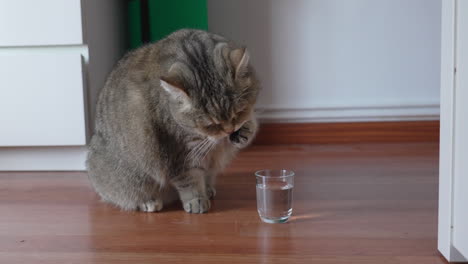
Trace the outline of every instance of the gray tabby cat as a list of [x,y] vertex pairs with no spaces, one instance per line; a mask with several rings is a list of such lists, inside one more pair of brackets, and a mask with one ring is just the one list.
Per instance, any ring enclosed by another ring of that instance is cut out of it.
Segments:
[[205,31],[184,29],[173,33],[159,42],[144,46],[126,55],[113,70],[100,94],[97,107],[95,132],[90,143],[87,164],[90,181],[101,198],[125,210],[160,211],[164,205],[179,197],[188,213],[203,213],[210,209],[210,198],[215,195],[215,178],[238,152],[252,141],[257,129],[253,108],[259,89],[259,84],[251,67],[247,50],[220,36]]

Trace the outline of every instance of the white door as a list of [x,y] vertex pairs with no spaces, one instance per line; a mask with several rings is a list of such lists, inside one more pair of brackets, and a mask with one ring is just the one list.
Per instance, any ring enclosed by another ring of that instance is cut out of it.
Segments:
[[468,0],[443,0],[442,5],[442,53],[441,76],[441,113],[440,158],[439,207],[439,236],[438,247],[441,253],[450,261],[468,261]]
[[454,225],[457,229],[454,233],[453,240],[454,247],[468,259],[468,1],[464,0],[457,3],[457,41],[456,63],[457,71],[455,79],[455,115],[454,154],[454,173],[456,176],[454,183]]

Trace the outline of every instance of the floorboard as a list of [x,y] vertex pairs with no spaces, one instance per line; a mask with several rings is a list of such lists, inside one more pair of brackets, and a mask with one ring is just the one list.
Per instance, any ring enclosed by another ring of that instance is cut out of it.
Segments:
[[[177,203],[158,213],[123,212],[101,202],[91,189],[84,172],[0,172],[0,263],[251,263],[361,263],[422,263],[427,264],[446,263],[436,249],[437,237],[438,143],[370,143],[368,144],[255,146],[243,152],[219,178],[217,190],[218,194],[209,213],[200,215],[186,214]],[[296,171],[293,217],[287,224],[265,224],[260,221],[256,212],[254,171],[266,168],[287,168]]]

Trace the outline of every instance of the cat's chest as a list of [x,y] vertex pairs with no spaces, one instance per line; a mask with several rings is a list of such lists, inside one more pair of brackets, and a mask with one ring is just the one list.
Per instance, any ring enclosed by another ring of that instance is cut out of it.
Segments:
[[235,149],[232,145],[227,138],[226,138],[221,141],[211,150],[207,156],[203,161],[204,167],[213,170],[218,171],[222,169],[226,166],[236,153]]

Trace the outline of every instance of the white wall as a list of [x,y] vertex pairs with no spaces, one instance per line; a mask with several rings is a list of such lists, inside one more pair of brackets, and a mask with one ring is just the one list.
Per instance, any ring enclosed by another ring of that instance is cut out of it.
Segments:
[[258,105],[261,119],[272,121],[314,122],[343,121],[436,119],[439,113],[440,33],[441,0],[254,0],[208,0],[209,29],[246,45],[250,50],[253,62],[263,83],[263,90]]
[[83,6],[84,32],[85,41],[89,49],[89,56],[87,86],[88,130],[88,139],[92,136],[94,129],[96,103],[100,92],[104,85],[109,74],[117,62],[125,53],[127,46],[127,30],[126,11],[127,5],[126,1],[104,0],[95,1],[95,0],[82,1]]

